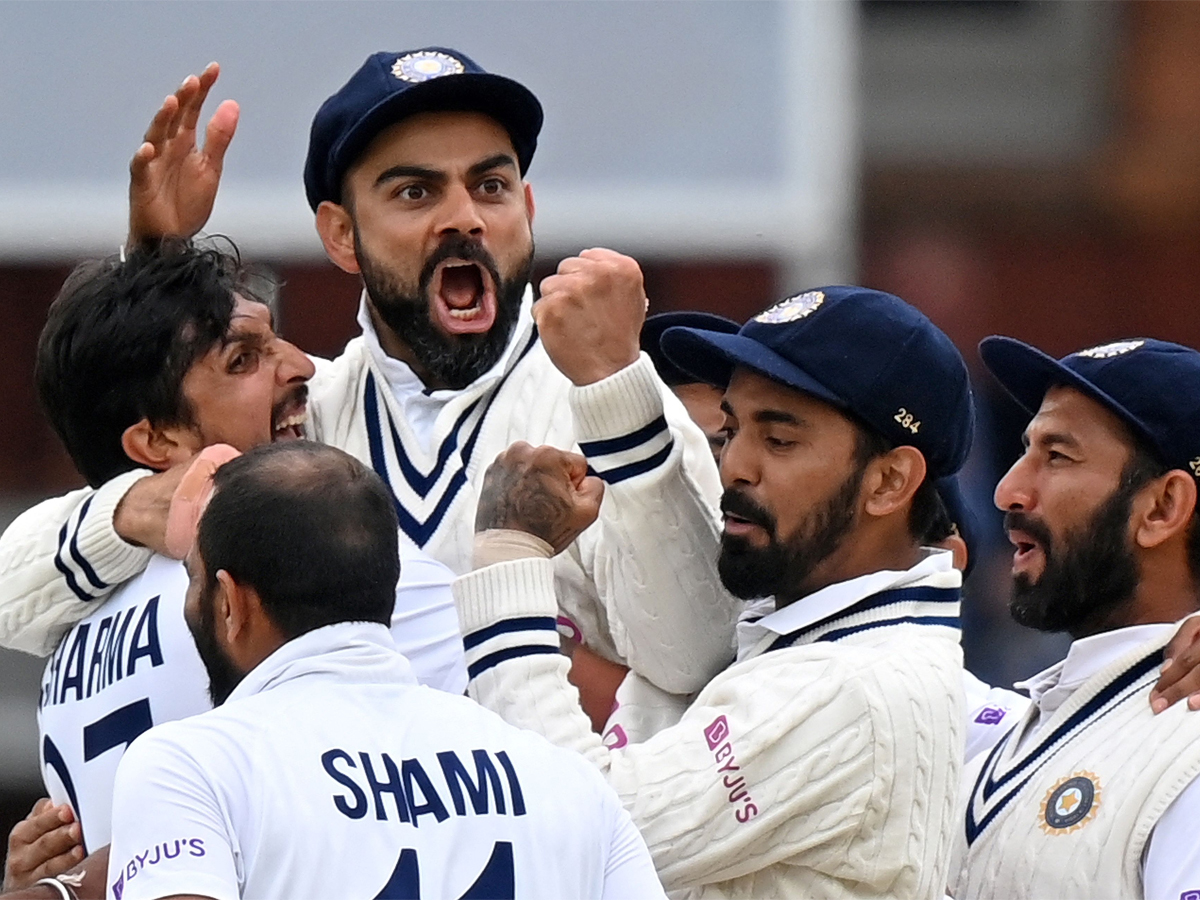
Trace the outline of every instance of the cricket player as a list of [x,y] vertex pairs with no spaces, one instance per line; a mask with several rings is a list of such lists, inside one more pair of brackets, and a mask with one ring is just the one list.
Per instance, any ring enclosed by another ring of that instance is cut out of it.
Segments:
[[[307,383],[314,369],[308,357],[273,332],[270,308],[256,300],[235,257],[216,249],[199,249],[183,243],[85,263],[73,272],[51,306],[38,348],[37,380],[44,408],[80,471],[95,485],[137,468],[166,469],[217,443],[245,450],[264,443],[294,439],[306,407]],[[80,842],[87,851],[109,844],[113,781],[118,761],[130,742],[149,727],[211,709],[206,674],[182,615],[187,576],[180,561],[155,554],[145,569],[97,604],[65,635],[47,661],[38,704],[39,748],[45,785],[55,803],[69,803],[82,829]],[[392,630],[420,681],[461,695],[466,675],[448,569],[407,547]],[[75,554],[71,520],[62,567],[73,577],[91,578]]]
[[135,741],[120,763],[116,782],[108,882],[112,900],[143,898],[283,898],[382,897],[597,898],[664,897],[644,843],[621,804],[593,766],[531,733],[514,729],[471,701],[419,686],[388,633],[398,569],[397,524],[392,494],[374,472],[341,451],[308,441],[259,447],[221,467],[187,565],[190,578],[185,615],[209,676],[216,710],[154,728]]
[[665,887],[680,896],[797,897],[942,897],[962,758],[964,702],[958,634],[959,577],[949,551],[922,549],[922,540],[940,507],[934,479],[958,471],[971,443],[973,409],[966,367],[949,339],[916,310],[893,295],[861,288],[828,287],[791,297],[752,319],[735,335],[686,328],[668,329],[662,343],[674,364],[711,384],[723,385],[726,443],[720,460],[726,525],[719,560],[722,581],[739,598],[774,597],[738,626],[738,660],[706,685],[679,721],[648,740],[610,748],[592,731],[565,676],[567,662],[554,654],[552,556],[595,516],[604,488],[580,458],[551,448],[515,447],[497,461],[486,480],[477,523],[482,546],[515,530],[529,538],[526,552],[456,579],[455,591],[467,648],[471,695],[509,720],[584,754],[605,772],[646,838]]
[[[362,332],[334,362],[319,366],[310,386],[308,436],[341,447],[372,466],[392,489],[405,540],[461,573],[471,568],[477,495],[487,465],[516,439],[580,450],[611,489],[598,522],[555,561],[563,617],[598,654],[629,665],[655,689],[676,694],[692,693],[729,661],[738,602],[722,590],[715,569],[718,483],[705,438],[639,351],[638,336],[647,303],[637,262],[609,250],[587,249],[543,281],[536,305],[528,283],[532,257],[533,192],[525,180],[542,122],[541,106],[527,87],[484,70],[455,49],[434,47],[373,55],[318,111],[312,127],[304,184],[326,252],[336,265],[363,278]],[[0,543],[0,642],[42,653],[113,584],[134,576],[147,561],[155,530],[144,526],[164,504],[153,484],[121,482],[28,512]],[[215,66],[190,79],[161,108],[132,164],[131,238],[195,233],[210,212],[224,151],[236,125],[237,104],[223,103],[214,115],[203,151],[194,142],[201,104],[216,75]],[[70,581],[53,563],[61,554],[58,536],[69,515],[79,560],[65,565],[97,575]],[[696,602],[689,622],[669,624],[663,611],[684,596]]]
[[950,892],[957,898],[1200,898],[1200,852],[1195,823],[1200,812],[1200,721],[1180,705],[1155,715],[1148,702],[1177,622],[1200,608],[1200,522],[1197,518],[1197,479],[1200,475],[1200,352],[1176,344],[1139,337],[1087,349],[1058,360],[1011,338],[992,337],[980,344],[986,366],[1033,419],[1025,430],[1025,451],[995,489],[995,500],[1014,548],[1011,611],[1019,623],[1045,631],[1066,631],[1074,639],[1064,660],[1024,683],[1031,699],[990,752],[976,758],[964,774],[965,804],[956,832]]

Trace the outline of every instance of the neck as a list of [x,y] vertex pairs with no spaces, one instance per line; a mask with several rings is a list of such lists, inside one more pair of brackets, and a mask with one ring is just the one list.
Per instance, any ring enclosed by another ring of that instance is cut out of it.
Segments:
[[434,376],[430,372],[417,358],[411,347],[381,317],[369,297],[366,302],[369,315],[381,348],[387,356],[405,363],[428,389],[439,390],[450,386]]
[[880,571],[904,571],[916,565],[921,559],[921,546],[912,539],[905,528],[903,534],[886,537],[849,533],[835,552],[812,569],[800,584],[790,591],[781,592],[776,595],[776,608],[782,608],[828,586]]

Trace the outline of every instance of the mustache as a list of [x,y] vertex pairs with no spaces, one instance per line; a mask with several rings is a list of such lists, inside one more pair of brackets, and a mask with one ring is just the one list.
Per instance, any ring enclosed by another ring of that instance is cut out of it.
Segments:
[[448,234],[425,262],[419,277],[418,285],[421,294],[426,294],[434,276],[437,266],[442,262],[449,259],[459,259],[470,262],[476,262],[487,270],[498,290],[502,280],[495,259],[480,243],[462,234]]
[[1020,511],[1009,511],[1004,514],[1003,527],[1005,531],[1017,530],[1025,532],[1039,543],[1048,551],[1051,545],[1052,538],[1047,526],[1042,520],[1034,518]]
[[744,493],[732,489],[728,489],[723,492],[720,502],[721,513],[730,514],[746,520],[767,530],[770,534],[774,535],[776,526],[776,519],[768,510],[758,504]]

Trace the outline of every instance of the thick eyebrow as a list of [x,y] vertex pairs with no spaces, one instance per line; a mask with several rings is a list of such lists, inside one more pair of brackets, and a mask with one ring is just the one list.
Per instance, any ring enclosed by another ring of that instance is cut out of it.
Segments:
[[[447,174],[442,171],[411,165],[396,165],[385,170],[375,179],[375,186],[378,187],[390,181],[405,178],[413,178],[441,184],[447,180]],[[491,170],[502,167],[508,167],[517,170],[517,163],[510,154],[500,153],[485,159],[471,166],[468,170],[468,176],[473,178]]]
[[266,345],[268,339],[258,330],[241,330],[235,327],[231,327],[230,331],[224,336],[221,343],[222,350],[236,344],[261,347]]
[[501,153],[495,155],[475,164],[469,168],[468,173],[469,177],[476,177],[490,170],[503,167],[508,167],[516,170],[518,167],[515,159],[509,154]]
[[397,165],[384,170],[376,179],[374,185],[378,187],[389,181],[404,178],[415,178],[427,181],[442,182],[446,181],[446,173],[439,171],[418,166],[402,165]]
[[[1054,445],[1059,445],[1074,449],[1078,449],[1080,445],[1077,439],[1068,433],[1048,432],[1037,436],[1037,445],[1044,447]],[[1023,445],[1028,448],[1032,443],[1028,432],[1024,432],[1022,436]]]
[[[780,424],[803,427],[809,424],[806,420],[792,413],[775,409],[763,409],[752,413],[752,421],[763,424]],[[737,417],[728,401],[722,399],[720,406],[722,412],[733,418]]]

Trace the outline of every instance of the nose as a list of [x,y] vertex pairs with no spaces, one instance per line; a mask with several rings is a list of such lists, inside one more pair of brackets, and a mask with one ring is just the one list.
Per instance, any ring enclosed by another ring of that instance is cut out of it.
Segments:
[[993,499],[995,506],[1002,511],[1029,511],[1034,505],[1034,494],[1030,458],[1028,454],[1023,454],[1012,466],[996,486]]
[[758,468],[751,453],[748,440],[735,432],[726,438],[720,453],[718,465],[723,488],[728,488],[736,484],[749,485],[758,483]]
[[466,184],[456,184],[447,189],[442,205],[442,214],[438,232],[442,235],[457,233],[478,236],[482,235],[485,225],[474,197]]
[[286,340],[278,339],[278,348],[280,363],[277,369],[277,381],[283,385],[289,385],[307,382],[315,372],[315,367],[311,359],[301,350]]

